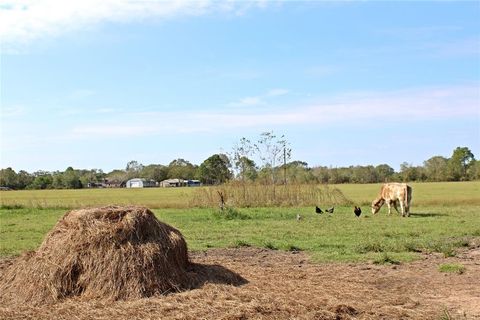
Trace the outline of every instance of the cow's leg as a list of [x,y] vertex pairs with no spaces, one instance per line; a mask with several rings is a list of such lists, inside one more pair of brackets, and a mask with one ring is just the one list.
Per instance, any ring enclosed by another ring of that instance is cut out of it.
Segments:
[[394,203],[393,204],[395,209],[397,213],[401,213],[398,211],[397,202],[397,200],[396,200],[392,202]]
[[388,208],[388,214],[391,215],[391,201],[389,200],[387,201],[386,201]]
[[399,201],[400,203],[401,210],[402,214],[402,217],[405,217],[406,212],[405,205],[403,201]]

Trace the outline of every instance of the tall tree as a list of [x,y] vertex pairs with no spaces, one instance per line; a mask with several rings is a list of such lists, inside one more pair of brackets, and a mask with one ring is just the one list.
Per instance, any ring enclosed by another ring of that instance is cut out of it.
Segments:
[[79,178],[78,174],[72,167],[68,167],[62,175],[62,177],[63,187],[69,189],[77,189],[82,188],[82,184]]
[[247,171],[252,169],[252,160],[250,158],[254,151],[254,147],[248,139],[244,137],[242,137],[239,142],[233,148],[233,152],[229,155],[231,160],[230,161],[233,165],[233,169],[235,173],[240,179],[244,183],[245,183]]
[[[302,183],[307,183],[317,180],[313,174],[313,170],[309,168],[307,163],[302,161],[293,161],[288,163],[287,164],[287,179],[289,182]],[[282,170],[284,165],[282,165]]]
[[216,154],[207,159],[200,165],[198,170],[200,179],[203,183],[208,184],[220,184],[225,182],[231,178],[231,173],[229,169],[230,166],[228,158],[224,155]]
[[26,171],[22,170],[20,170],[17,175],[17,187],[20,189],[25,189],[28,185],[32,183],[34,179],[34,176]]
[[272,131],[261,133],[260,137],[257,143],[254,145],[259,157],[263,164],[262,169],[263,170],[270,172],[271,179],[271,183],[274,184],[277,182],[276,174],[277,164],[280,163],[286,164],[290,159],[291,154],[291,150],[287,141],[283,134],[279,139]]
[[5,187],[11,188],[12,189],[16,189],[17,187],[17,175],[15,171],[10,167],[8,167],[8,168],[0,170],[0,186]]
[[51,173],[44,171],[38,171],[34,173],[35,177],[33,181],[27,188],[30,189],[48,189],[52,188],[53,178]]
[[180,158],[175,160],[174,160],[169,164],[168,169],[168,178],[190,179],[194,178],[196,175],[196,166],[195,166],[188,161]]
[[107,174],[106,177],[109,182],[114,183],[120,184],[125,181],[129,179],[128,178],[126,171],[117,169],[115,169]]
[[467,171],[469,167],[475,159],[473,154],[468,147],[457,147],[453,152],[453,154],[448,163],[449,171],[453,180],[457,181],[462,180],[467,180]]
[[377,181],[374,182],[386,182],[390,181],[391,178],[395,172],[393,168],[386,164],[381,164],[377,166],[376,165],[375,170],[377,174]]
[[126,169],[127,177],[128,179],[137,178],[140,176],[141,171],[142,171],[144,166],[142,164],[135,160],[132,160],[127,163]]
[[167,167],[163,165],[152,164],[144,167],[140,175],[142,178],[154,180],[158,182],[165,180],[168,176],[168,167]]
[[471,163],[467,172],[469,179],[474,180],[480,180],[480,160],[476,160]]
[[406,162],[403,162],[400,166],[400,173],[404,182],[413,181],[414,181],[418,180],[419,174],[417,167],[413,166],[413,165]]
[[432,181],[444,181],[449,180],[448,175],[448,159],[444,157],[440,156],[434,156],[424,162],[424,166],[427,178],[427,180]]

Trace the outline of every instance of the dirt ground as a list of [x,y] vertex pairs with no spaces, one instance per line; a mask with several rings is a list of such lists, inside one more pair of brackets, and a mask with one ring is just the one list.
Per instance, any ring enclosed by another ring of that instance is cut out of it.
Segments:
[[[165,296],[129,301],[108,302],[104,301],[84,301],[72,299],[56,304],[37,307],[25,305],[0,305],[0,319],[217,319],[480,319],[480,247],[467,249],[451,259],[437,255],[424,255],[421,260],[398,265],[350,264],[312,264],[306,254],[248,248],[211,250],[189,254],[195,264],[189,274],[197,280],[194,289]],[[445,263],[460,263],[466,267],[464,274],[440,273],[438,266]]]

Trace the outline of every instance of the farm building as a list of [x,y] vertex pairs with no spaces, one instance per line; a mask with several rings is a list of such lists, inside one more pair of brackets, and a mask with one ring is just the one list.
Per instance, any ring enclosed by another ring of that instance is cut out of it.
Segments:
[[152,180],[143,179],[139,178],[133,178],[135,179],[131,179],[126,182],[126,187],[129,188],[139,188],[152,187],[156,187],[157,185],[156,181]]
[[179,187],[184,186],[184,180],[182,179],[168,179],[161,181],[160,184],[161,187]]
[[116,188],[125,187],[125,181],[122,181],[114,179],[110,180],[111,179],[105,179],[103,185],[104,187],[109,188]]
[[160,182],[160,186],[163,187],[186,187],[201,186],[201,182],[199,180],[195,180],[173,179],[168,179]]
[[192,187],[201,186],[201,184],[200,180],[186,180],[186,184],[188,187]]

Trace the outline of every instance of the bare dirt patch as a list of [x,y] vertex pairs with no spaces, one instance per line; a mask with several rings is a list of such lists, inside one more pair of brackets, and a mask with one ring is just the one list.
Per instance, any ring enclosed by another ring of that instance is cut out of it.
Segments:
[[[189,253],[191,260],[195,263],[189,273],[199,279],[195,289],[163,296],[127,301],[108,302],[95,300],[86,301],[75,299],[70,299],[51,305],[40,306],[0,304],[0,319],[296,319],[442,319],[480,319],[480,247],[459,253],[457,257],[445,258],[439,255],[426,255],[420,260],[399,265],[349,264],[312,264],[304,253],[293,253],[251,248],[238,248]],[[465,266],[465,272],[461,274],[438,272],[438,266],[445,263],[458,263]]]

